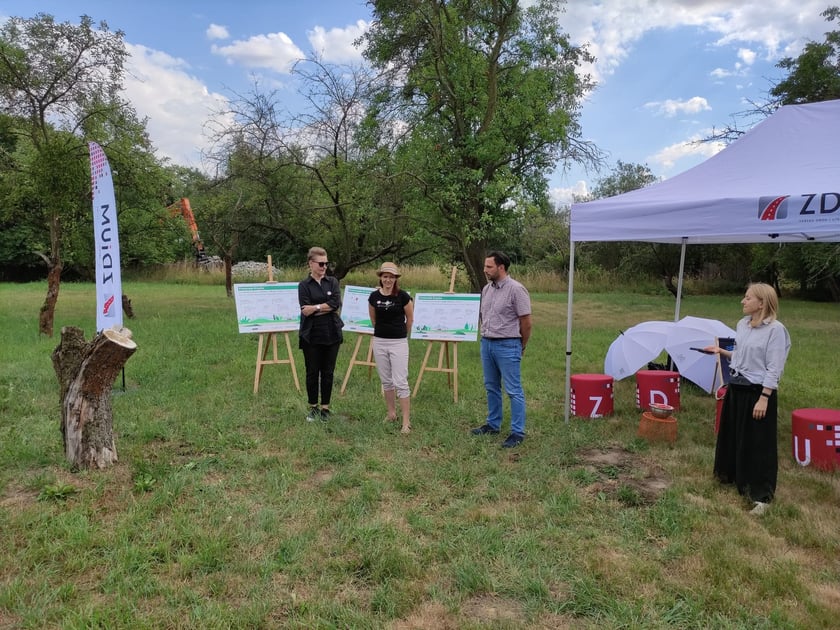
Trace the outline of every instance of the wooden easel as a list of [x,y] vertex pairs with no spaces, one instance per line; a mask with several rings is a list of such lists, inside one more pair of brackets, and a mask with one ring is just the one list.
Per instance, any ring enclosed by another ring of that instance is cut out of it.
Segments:
[[[412,395],[415,398],[419,390],[422,379],[425,372],[442,372],[447,374],[447,386],[453,389],[454,403],[458,401],[458,358],[457,350],[459,341],[429,341],[423,361],[421,365]],[[435,342],[441,344],[439,350],[438,358],[436,367],[428,367],[428,360]],[[455,281],[458,267],[452,266],[449,289],[446,293],[452,294],[454,291]],[[452,359],[450,364],[450,343],[452,351]],[[443,366],[445,358],[446,367]]]
[[[283,332],[287,354],[287,358],[283,359],[278,357],[277,336],[281,332],[269,332],[267,333],[260,333],[259,338],[253,393],[256,394],[258,391],[264,365],[283,364],[289,364],[291,369],[296,389],[300,392],[301,390],[295,364],[293,357],[291,344],[288,332]],[[275,282],[273,278],[273,269],[271,256],[267,256],[268,266],[268,282],[271,283]],[[269,347],[272,347],[272,357],[267,359]]]
[[[262,371],[265,365],[282,364],[288,364],[290,365],[296,389],[300,392],[301,390],[297,374],[295,363],[293,359],[291,344],[288,332],[283,332],[287,354],[287,358],[281,360],[278,355],[277,335],[282,334],[278,332],[270,332],[268,333],[260,333],[259,339],[254,386],[254,394],[258,392]],[[272,358],[266,359],[269,347],[272,347]]]
[[[418,376],[412,395],[413,398],[417,396],[424,372],[442,372],[447,374],[447,385],[451,388],[453,388],[454,402],[458,402],[458,356],[457,352],[458,342],[452,341],[429,341],[428,346]],[[436,367],[427,367],[428,361],[432,348],[435,343],[440,343],[437,365]],[[450,343],[452,347],[452,362],[450,368]],[[446,367],[443,367],[444,356],[446,363]]]
[[[357,341],[340,390],[340,394],[344,394],[353,368],[356,365],[368,366],[368,379],[370,379],[372,369],[376,364],[373,358],[373,335],[368,333],[358,333]],[[365,361],[357,359],[364,337],[368,337],[368,347]]]

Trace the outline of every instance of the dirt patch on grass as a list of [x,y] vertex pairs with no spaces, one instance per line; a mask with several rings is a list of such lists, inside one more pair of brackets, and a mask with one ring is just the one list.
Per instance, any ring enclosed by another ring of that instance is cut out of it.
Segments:
[[12,615],[1,610],[0,611],[0,630],[10,630],[21,627],[21,618]]
[[671,481],[667,477],[663,468],[636,453],[631,452],[617,445],[607,445],[601,448],[584,450],[579,453],[582,468],[590,482],[586,487],[587,491],[596,496],[606,495],[628,505],[646,505],[654,503],[671,485]]
[[483,623],[495,623],[514,622],[520,627],[526,620],[522,604],[515,600],[488,595],[474,597],[466,601],[462,607],[462,614],[470,619]]
[[394,621],[387,625],[388,630],[456,630],[465,626],[501,628],[533,628],[541,630],[563,630],[588,627],[582,626],[580,620],[570,616],[553,614],[545,614],[533,620],[527,620],[522,605],[514,600],[488,595],[480,595],[465,601],[458,614],[450,613],[444,605],[438,602],[426,602],[421,605],[408,617]]
[[8,509],[16,513],[24,508],[23,507],[33,504],[37,499],[38,492],[31,490],[27,490],[20,486],[8,485],[1,497],[0,495],[0,508]]
[[453,615],[449,614],[444,606],[437,602],[425,602],[407,618],[394,621],[386,626],[391,630],[456,630],[461,626]]

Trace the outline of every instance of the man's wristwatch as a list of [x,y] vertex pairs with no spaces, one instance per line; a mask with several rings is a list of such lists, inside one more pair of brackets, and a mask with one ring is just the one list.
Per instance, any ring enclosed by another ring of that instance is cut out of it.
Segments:
[[316,304],[316,310],[320,311],[321,309],[321,304],[319,303],[320,304]]

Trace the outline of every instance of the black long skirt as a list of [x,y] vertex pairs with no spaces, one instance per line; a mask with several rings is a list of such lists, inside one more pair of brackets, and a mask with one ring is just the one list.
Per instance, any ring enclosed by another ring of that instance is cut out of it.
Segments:
[[723,404],[715,452],[714,474],[722,483],[735,484],[740,494],[754,501],[770,502],[775,494],[778,470],[777,431],[777,395],[775,390],[768,400],[765,418],[756,420],[752,416],[753,408],[761,394],[762,385],[738,385],[730,383]]

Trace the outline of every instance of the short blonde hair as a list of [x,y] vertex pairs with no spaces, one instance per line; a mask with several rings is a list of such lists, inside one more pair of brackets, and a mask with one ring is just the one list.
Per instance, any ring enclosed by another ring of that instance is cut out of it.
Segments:
[[319,256],[327,256],[327,252],[324,248],[315,246],[310,248],[308,252],[307,261],[311,261],[314,257]]
[[777,318],[779,304],[777,292],[772,286],[765,283],[752,283],[748,285],[747,289],[752,292],[755,297],[760,300],[762,304],[761,319],[773,321]]

